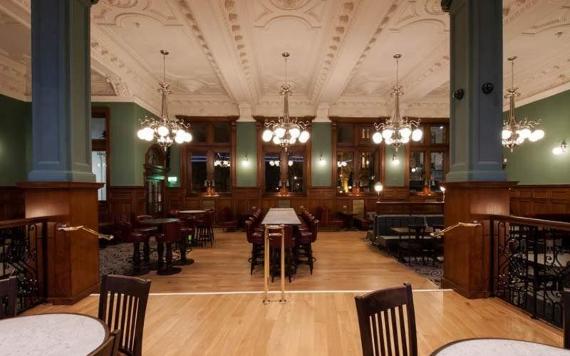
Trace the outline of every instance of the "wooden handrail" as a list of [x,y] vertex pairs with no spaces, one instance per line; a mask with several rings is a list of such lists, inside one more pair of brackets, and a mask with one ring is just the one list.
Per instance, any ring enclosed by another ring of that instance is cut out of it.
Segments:
[[522,224],[536,227],[551,228],[558,229],[556,230],[570,231],[570,223],[566,222],[557,221],[540,219],[517,216],[509,215],[475,215],[474,218],[480,220],[502,221],[505,222],[518,224]]
[[6,220],[0,221],[0,229],[5,228],[9,228],[39,223],[48,222],[63,222],[68,217],[64,215],[55,215],[53,216],[48,216],[29,218],[16,219]]

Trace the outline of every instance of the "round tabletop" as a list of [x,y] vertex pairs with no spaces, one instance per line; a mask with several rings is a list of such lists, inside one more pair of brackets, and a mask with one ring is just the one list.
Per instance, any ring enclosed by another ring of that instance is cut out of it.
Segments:
[[177,222],[181,221],[179,220],[181,219],[173,218],[152,218],[150,219],[146,219],[139,221],[143,224],[150,225],[159,225]]
[[570,356],[570,350],[560,348],[543,344],[519,340],[501,339],[470,339],[453,342],[442,347],[432,353],[432,356],[479,356],[483,355],[488,356],[503,356],[507,355],[528,356]]
[[180,214],[201,214],[206,213],[206,210],[183,210],[178,212]]
[[12,355],[43,356],[78,355],[86,355],[98,348],[109,336],[108,328],[101,320],[85,315],[60,313],[62,314],[44,314],[4,319],[0,321],[0,354],[6,356]]

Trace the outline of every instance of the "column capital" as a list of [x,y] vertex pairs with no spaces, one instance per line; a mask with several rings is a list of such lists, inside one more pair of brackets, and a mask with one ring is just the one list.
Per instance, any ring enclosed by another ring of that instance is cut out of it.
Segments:
[[441,0],[441,5],[442,9],[444,12],[448,12],[450,10],[453,0]]

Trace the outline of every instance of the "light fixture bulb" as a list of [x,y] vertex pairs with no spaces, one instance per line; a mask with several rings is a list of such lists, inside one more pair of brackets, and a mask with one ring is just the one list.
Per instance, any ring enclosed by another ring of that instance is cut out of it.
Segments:
[[276,134],[273,138],[273,143],[277,145],[280,145],[281,144],[281,140]]
[[386,140],[387,140],[391,139],[394,132],[392,129],[386,129],[382,131],[382,137]]
[[299,140],[301,143],[305,143],[309,140],[310,136],[310,133],[308,131],[304,130],[300,133]]
[[301,132],[299,128],[298,127],[294,127],[289,130],[289,135],[290,133],[291,138],[296,139],[300,136]]
[[175,142],[178,144],[183,144],[185,141],[185,137],[184,132],[180,132],[180,131],[176,134],[175,138]]
[[378,193],[382,191],[383,191],[383,185],[379,182],[377,182],[374,186],[374,190]]
[[[411,136],[412,132],[411,128],[405,127],[401,129],[400,129],[399,133],[402,138],[408,138]],[[408,141],[409,143],[409,140]]]
[[262,136],[262,140],[265,142],[270,142],[273,136],[273,131],[269,130],[271,129],[267,129],[263,131]]
[[558,147],[553,148],[552,151],[553,154],[558,156],[559,155],[563,154],[563,150],[562,148],[558,146]]
[[168,135],[170,133],[169,129],[165,126],[164,125],[159,127],[158,126],[157,132],[160,136],[164,137]]
[[422,140],[423,136],[423,130],[419,128],[415,128],[417,129],[413,130],[411,137],[414,142],[418,142]]
[[372,135],[372,139],[375,144],[380,144],[382,142],[383,138],[381,133],[377,131]]
[[519,135],[523,140],[530,138],[531,134],[532,134],[531,130],[528,128],[524,128],[517,131],[517,132]]
[[534,142],[536,142],[540,140],[545,137],[545,132],[541,129],[537,129],[532,132],[529,138],[529,141]]
[[279,139],[284,137],[286,132],[286,129],[282,127],[279,127],[275,129],[275,136],[279,138]]
[[502,132],[501,136],[503,140],[508,140],[512,135],[512,131],[507,129],[503,129],[505,130],[502,130]]

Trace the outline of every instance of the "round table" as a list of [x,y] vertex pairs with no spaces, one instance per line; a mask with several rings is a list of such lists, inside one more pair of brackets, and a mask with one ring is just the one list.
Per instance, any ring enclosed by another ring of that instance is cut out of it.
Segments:
[[[166,264],[164,267],[162,263],[163,253],[163,246],[161,241],[157,240],[157,243],[159,246],[157,250],[158,255],[158,259],[157,274],[162,275],[170,275],[175,274],[181,272],[181,269],[172,266],[171,255],[167,254],[166,259]],[[152,218],[148,219],[141,220],[141,224],[156,226],[160,227],[161,226],[172,223],[180,222],[181,220],[177,218]],[[179,245],[180,247],[180,253],[181,257],[179,263],[179,264],[184,265],[189,265],[194,263],[193,259],[188,259],[186,256],[186,240],[183,238]]]
[[206,210],[182,210],[177,213],[182,214],[193,215],[202,214],[206,213]]
[[102,321],[91,316],[67,313],[44,314],[4,319],[0,321],[0,354],[4,356],[14,355],[39,356],[86,355],[98,348],[109,336],[109,329]]
[[543,344],[519,340],[483,338],[481,339],[472,339],[456,341],[445,345],[432,353],[432,356],[502,356],[508,355],[525,356],[570,356],[570,350],[560,348]]

